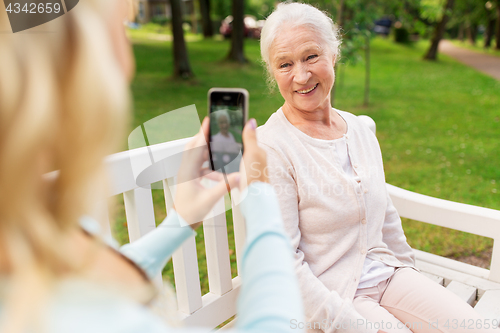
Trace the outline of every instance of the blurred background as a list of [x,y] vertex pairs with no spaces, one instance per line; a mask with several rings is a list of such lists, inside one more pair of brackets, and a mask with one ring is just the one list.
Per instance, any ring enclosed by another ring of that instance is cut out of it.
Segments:
[[[343,40],[340,59],[336,65],[336,82],[332,94],[335,108],[372,117],[377,125],[377,135],[383,154],[387,182],[405,189],[440,198],[496,209],[500,209],[500,156],[498,152],[500,132],[500,0],[327,0],[309,2],[327,12],[340,27]],[[132,86],[134,117],[131,129],[159,115],[195,103],[200,119],[207,115],[207,92],[212,87],[244,87],[250,92],[250,115],[261,125],[282,105],[283,100],[278,91],[269,88],[260,58],[259,42],[260,30],[265,19],[278,3],[269,0],[129,0],[130,6],[127,28],[136,55],[137,71]],[[403,225],[410,245],[415,248],[487,268],[490,262],[492,243],[490,239],[403,219]],[[128,242],[122,198],[115,211],[115,235],[122,244]],[[202,227],[197,237],[203,293],[207,290]],[[157,222],[161,222],[166,214],[162,190],[153,190]],[[227,211],[233,269],[236,270],[231,214]],[[174,284],[170,263],[164,271],[164,276]]]

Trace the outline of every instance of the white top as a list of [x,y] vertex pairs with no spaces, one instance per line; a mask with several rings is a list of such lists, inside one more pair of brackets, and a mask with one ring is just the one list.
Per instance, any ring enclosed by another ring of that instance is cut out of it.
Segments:
[[[386,280],[392,276],[395,270],[394,267],[389,266],[379,261],[374,261],[367,257],[364,262],[363,268],[358,287],[358,289],[368,288],[376,286],[381,282]],[[339,158],[340,164],[346,175],[354,180],[356,175],[349,157],[347,143],[346,143],[345,134],[343,137],[336,140],[334,140],[337,154]]]
[[366,258],[394,267],[414,266],[414,253],[407,243],[401,224],[401,220],[387,192],[381,152],[376,137],[365,124],[352,114],[341,111],[336,111],[347,123],[346,143],[348,156],[356,175],[354,178],[346,176],[340,161],[337,145],[333,140],[320,140],[312,138],[293,126],[279,108],[258,131],[257,136],[260,143],[267,153],[268,175],[278,195],[286,231],[290,236],[295,256],[295,268],[301,288],[307,322],[330,322],[324,333],[334,332],[336,327],[347,327],[338,332],[358,332],[369,333],[378,331],[352,328],[349,324],[364,319],[352,305],[362,274]]
[[220,132],[212,136],[211,143],[211,149],[216,152],[227,153],[233,153],[237,154],[241,148],[241,144],[237,143],[232,133],[228,131],[228,136],[225,136]]

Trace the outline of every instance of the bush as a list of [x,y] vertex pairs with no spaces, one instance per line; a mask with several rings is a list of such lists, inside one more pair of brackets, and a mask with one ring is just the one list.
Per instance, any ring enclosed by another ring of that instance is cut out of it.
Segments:
[[154,16],[151,20],[152,23],[158,24],[162,26],[166,26],[170,21],[167,17],[163,16]]
[[402,27],[400,28],[395,28],[394,30],[395,42],[397,43],[401,43],[406,44],[410,42],[408,29]]

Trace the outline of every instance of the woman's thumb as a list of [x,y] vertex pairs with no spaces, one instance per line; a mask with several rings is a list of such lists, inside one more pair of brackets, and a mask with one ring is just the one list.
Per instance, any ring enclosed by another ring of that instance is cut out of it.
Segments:
[[246,148],[252,147],[256,145],[257,144],[256,135],[256,131],[257,125],[256,120],[252,118],[247,123],[243,131],[243,142]]

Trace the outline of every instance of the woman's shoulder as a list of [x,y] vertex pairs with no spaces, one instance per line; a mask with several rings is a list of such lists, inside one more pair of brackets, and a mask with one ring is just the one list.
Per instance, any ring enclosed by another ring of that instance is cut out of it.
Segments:
[[374,134],[365,121],[363,121],[360,117],[349,112],[335,109],[336,112],[346,121],[348,128],[348,132],[356,136],[365,136],[371,139],[375,138],[376,139]]
[[280,146],[286,143],[287,140],[283,140],[288,136],[283,134],[287,132],[286,122],[283,121],[282,117],[284,117],[280,109],[271,115],[264,125],[258,127],[257,132],[257,136],[259,144],[262,144],[268,147],[275,149],[279,149]]

